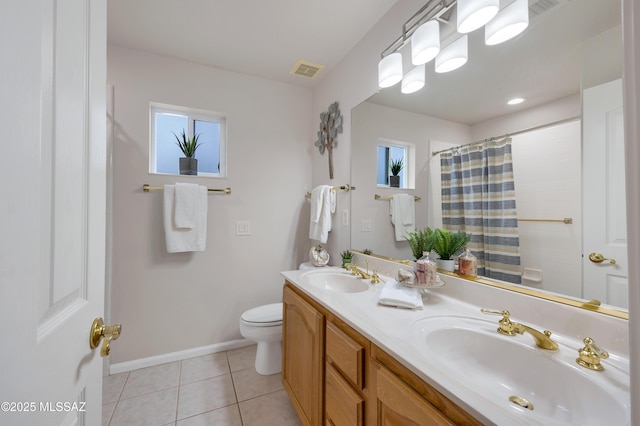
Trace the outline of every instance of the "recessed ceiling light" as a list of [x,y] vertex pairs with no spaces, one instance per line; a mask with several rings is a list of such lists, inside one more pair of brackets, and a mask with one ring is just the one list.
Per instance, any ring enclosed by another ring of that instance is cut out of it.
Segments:
[[507,103],[509,105],[516,105],[521,103],[525,101],[527,99],[518,97],[519,98],[514,98],[509,100]]

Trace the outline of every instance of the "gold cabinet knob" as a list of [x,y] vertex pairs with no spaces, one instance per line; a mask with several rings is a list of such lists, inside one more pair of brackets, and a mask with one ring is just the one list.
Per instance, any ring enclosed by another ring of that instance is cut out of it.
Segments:
[[608,260],[610,264],[616,264],[616,263],[615,259],[612,259],[606,258],[600,253],[595,253],[595,252],[589,254],[589,260],[595,263],[600,263],[606,260]]
[[89,342],[91,350],[97,348],[103,338],[104,338],[100,353],[101,357],[107,357],[110,352],[110,344],[112,340],[116,340],[120,335],[123,327],[119,323],[112,325],[105,325],[102,318],[98,317],[93,322],[90,331]]

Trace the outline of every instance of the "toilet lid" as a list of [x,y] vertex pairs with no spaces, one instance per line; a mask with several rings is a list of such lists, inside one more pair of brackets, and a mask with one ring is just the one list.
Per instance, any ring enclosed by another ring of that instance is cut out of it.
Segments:
[[241,319],[246,322],[259,324],[263,325],[278,324],[282,322],[283,303],[274,303],[253,308],[248,310],[242,314]]

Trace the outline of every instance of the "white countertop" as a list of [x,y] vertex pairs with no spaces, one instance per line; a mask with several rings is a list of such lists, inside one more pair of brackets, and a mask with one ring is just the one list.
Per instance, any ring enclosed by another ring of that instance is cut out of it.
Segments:
[[[412,341],[410,326],[420,318],[456,315],[483,320],[495,320],[496,327],[500,317],[488,317],[480,312],[481,307],[501,310],[508,308],[512,314],[512,319],[540,329],[549,329],[553,331],[553,338],[569,356],[577,357],[577,349],[583,346],[582,339],[588,333],[613,356],[605,362],[614,365],[613,370],[628,370],[628,353],[623,352],[628,346],[628,334],[627,321],[555,303],[536,299],[504,290],[476,284],[469,281],[449,276],[441,276],[447,285],[442,288],[423,291],[424,308],[420,310],[410,310],[378,305],[377,300],[378,294],[384,283],[373,285],[362,293],[343,293],[326,290],[308,284],[302,275],[310,271],[296,270],[281,273],[287,280],[401,362],[412,371],[480,421],[486,424],[511,425],[525,425],[542,424],[533,414],[531,418],[519,408],[510,406],[508,402],[489,400],[480,388],[473,390],[451,377],[445,369],[441,368],[423,355]],[[535,346],[532,336],[525,335],[513,337],[526,340]],[[348,274],[344,269],[334,267],[330,269]],[[472,298],[475,303],[469,303],[468,298]],[[329,267],[321,269],[329,272]],[[489,300],[492,304],[484,306]],[[538,318],[540,322],[530,321]],[[389,277],[381,276],[383,280]]]

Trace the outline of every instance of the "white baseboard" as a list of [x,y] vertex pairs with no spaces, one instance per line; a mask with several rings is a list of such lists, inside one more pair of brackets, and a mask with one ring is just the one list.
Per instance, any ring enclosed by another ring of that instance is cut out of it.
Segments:
[[113,364],[110,365],[109,372],[110,375],[158,365],[166,363],[215,353],[243,347],[256,343],[247,339],[239,339],[231,341],[174,352],[140,359]]

